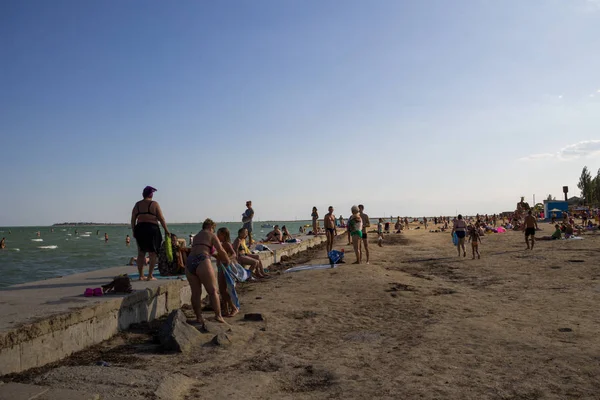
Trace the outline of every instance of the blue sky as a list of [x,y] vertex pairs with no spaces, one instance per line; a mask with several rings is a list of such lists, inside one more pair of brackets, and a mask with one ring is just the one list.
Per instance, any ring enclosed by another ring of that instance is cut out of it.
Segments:
[[324,213],[329,204],[346,217],[352,204],[364,203],[369,215],[422,215],[509,211],[522,195],[540,200],[549,193],[559,196],[563,185],[570,185],[573,196],[582,166],[597,171],[600,162],[600,0],[577,0],[269,1],[8,1],[0,2],[0,226],[47,224],[64,221],[126,222],[145,185],[154,186],[168,222],[195,222],[210,216],[217,220],[238,220],[248,198],[253,200],[258,219],[307,219],[314,204]]

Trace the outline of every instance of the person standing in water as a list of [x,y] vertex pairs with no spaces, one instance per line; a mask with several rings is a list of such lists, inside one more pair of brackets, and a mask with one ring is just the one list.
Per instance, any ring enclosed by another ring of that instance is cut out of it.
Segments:
[[[360,212],[360,216],[362,220],[362,243],[364,246],[366,258],[366,264],[369,264],[369,250],[368,245],[367,228],[371,226],[370,225],[369,217],[368,215],[364,213],[364,207],[361,203],[358,207]],[[361,252],[361,257],[362,255],[362,250]],[[362,263],[362,258],[361,261]]]
[[0,249],[5,249],[6,245],[6,243],[5,245],[6,240],[4,236],[0,242]]
[[247,209],[242,215],[243,228],[248,231],[248,245],[251,246],[254,242],[252,234],[253,230],[253,220],[254,212],[252,206],[252,202],[247,200],[246,205]]
[[131,240],[129,235],[127,235],[126,238],[125,243],[126,241],[126,246],[129,247],[130,243]]
[[[143,200],[137,201],[132,210],[131,225],[133,231],[133,235],[136,240],[138,247],[138,254],[137,263],[139,274],[139,280],[157,280],[153,276],[153,270],[156,264],[158,252],[162,243],[162,237],[159,225],[160,222],[165,232],[165,236],[169,234],[166,222],[159,204],[153,200],[153,193],[158,190],[150,186],[146,186],[143,190]],[[144,277],[143,270],[146,253],[148,253],[150,258],[148,277]]]
[[334,208],[331,206],[329,206],[328,211],[324,218],[324,226],[326,231],[327,245],[327,254],[333,250],[334,237],[337,236],[337,229],[335,221]]
[[104,236],[105,243],[108,242],[109,238],[107,233],[105,233]]
[[[532,216],[532,212],[533,211],[529,210],[527,215],[524,220],[525,241],[528,249],[533,249],[535,242],[535,234],[538,227],[536,218]],[[529,240],[530,235],[531,237],[531,245],[530,247]]]

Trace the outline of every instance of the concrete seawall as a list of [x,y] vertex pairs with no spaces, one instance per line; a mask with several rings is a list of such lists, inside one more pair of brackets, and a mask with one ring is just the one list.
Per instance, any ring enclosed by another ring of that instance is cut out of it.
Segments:
[[[132,282],[135,291],[128,295],[112,295],[88,298],[81,296],[86,287],[96,287],[109,282],[115,275],[135,272],[135,267],[128,266],[105,269],[59,278],[13,286],[0,291],[0,376],[23,371],[63,359],[73,353],[104,341],[133,324],[154,320],[190,302],[190,289],[187,281],[177,279],[146,282]],[[278,262],[283,255],[290,256],[304,251],[325,241],[325,236],[305,236],[299,244],[269,245],[275,253],[261,252],[260,256],[265,266]]]

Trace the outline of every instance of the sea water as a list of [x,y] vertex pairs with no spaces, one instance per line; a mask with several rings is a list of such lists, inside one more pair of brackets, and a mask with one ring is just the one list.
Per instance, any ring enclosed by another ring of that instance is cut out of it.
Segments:
[[[137,257],[137,247],[129,225],[75,226],[59,226],[50,227],[46,226],[30,227],[0,227],[0,238],[6,237],[6,249],[0,250],[0,288],[15,284],[46,279],[93,270],[126,265],[131,257]],[[260,227],[264,224],[286,226],[291,234],[297,234],[300,227],[312,223],[309,221],[255,221],[253,225],[255,240],[263,239],[271,229]],[[201,229],[201,224],[168,224],[170,231],[188,242],[190,233],[194,235]],[[237,236],[237,232],[243,224],[237,223],[217,223],[217,228],[226,226],[230,230],[232,242]],[[125,242],[127,234],[131,239],[131,243],[128,247]],[[105,242],[104,234],[108,234],[109,240]],[[132,266],[132,272],[136,272],[136,267]],[[39,238],[36,232],[40,232]]]

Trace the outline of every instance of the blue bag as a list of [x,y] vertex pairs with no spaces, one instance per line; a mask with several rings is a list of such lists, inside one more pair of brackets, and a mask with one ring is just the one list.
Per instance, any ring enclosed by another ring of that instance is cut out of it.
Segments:
[[331,265],[340,263],[343,259],[344,257],[344,253],[340,251],[334,250],[333,250],[328,253],[329,260]]

